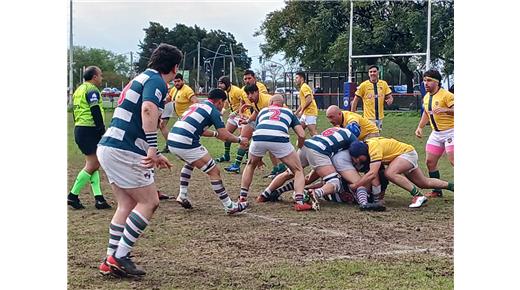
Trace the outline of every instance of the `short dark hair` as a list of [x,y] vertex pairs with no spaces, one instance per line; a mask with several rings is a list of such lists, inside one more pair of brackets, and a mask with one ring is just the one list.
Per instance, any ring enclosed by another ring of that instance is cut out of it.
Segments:
[[253,75],[251,76],[255,77],[255,74],[253,70],[248,69],[246,70],[245,70],[243,75],[245,76],[246,75]]
[[441,76],[440,72],[434,69],[427,70],[429,71],[424,72],[423,77],[430,77],[438,80],[440,84],[441,80]]
[[379,71],[379,67],[376,65],[371,65],[368,67],[368,71],[369,70],[373,68],[376,68],[377,71]]
[[209,92],[208,99],[215,100],[221,99],[223,100],[227,99],[227,95],[222,89],[218,88],[214,89],[213,89]]
[[302,71],[300,71],[295,74],[301,77],[305,80],[306,80],[306,77],[304,72]]
[[226,89],[227,90],[230,86],[231,85],[229,77],[225,76],[221,76],[218,80],[218,82],[223,83],[225,85]]
[[85,81],[89,81],[93,79],[94,76],[98,74],[98,71],[102,71],[96,66],[90,66],[86,68],[84,72],[83,77]]
[[148,68],[154,69],[164,74],[169,74],[176,65],[180,64],[182,57],[182,52],[175,46],[165,43],[161,43],[152,53],[148,64]]
[[246,94],[250,94],[256,92],[260,91],[259,90],[256,84],[249,84],[251,85],[246,85],[244,88],[244,92],[245,90]]
[[181,73],[177,73],[174,78],[174,79],[178,79],[183,80],[183,75]]

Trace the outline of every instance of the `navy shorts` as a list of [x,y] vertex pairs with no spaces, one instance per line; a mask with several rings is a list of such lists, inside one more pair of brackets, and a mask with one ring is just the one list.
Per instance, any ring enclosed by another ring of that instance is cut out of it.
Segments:
[[85,155],[91,155],[96,153],[97,145],[100,140],[102,136],[102,132],[100,132],[98,128],[92,127],[80,126],[76,126],[74,130],[75,141],[79,148],[81,152]]

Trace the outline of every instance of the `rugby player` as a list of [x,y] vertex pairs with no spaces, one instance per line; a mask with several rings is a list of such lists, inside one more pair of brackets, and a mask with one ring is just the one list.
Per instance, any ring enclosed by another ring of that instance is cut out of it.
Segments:
[[[425,109],[422,114],[422,117],[414,134],[419,138],[423,138],[422,130],[429,121],[432,131],[426,145],[426,163],[429,173],[429,177],[434,178],[440,178],[440,173],[438,169],[438,162],[442,155],[446,152],[448,159],[453,167],[454,161],[454,94],[440,87],[441,75],[437,70],[429,70],[424,73],[423,78],[425,88],[427,92],[423,99],[423,106]],[[425,195],[429,197],[442,197],[442,189],[435,189]]]

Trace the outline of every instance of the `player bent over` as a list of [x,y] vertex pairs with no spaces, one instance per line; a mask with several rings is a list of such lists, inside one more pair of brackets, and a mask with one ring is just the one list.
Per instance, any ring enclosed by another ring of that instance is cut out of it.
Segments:
[[[222,118],[221,111],[227,96],[223,90],[219,89],[214,89],[209,93],[208,100],[191,106],[173,126],[168,136],[168,144],[170,151],[176,155],[185,162],[180,175],[180,190],[177,200],[184,208],[191,208],[192,206],[188,198],[188,188],[192,173],[195,167],[201,170],[209,176],[212,188],[219,198],[228,214],[233,214],[242,211],[247,208],[247,202],[242,202],[236,203],[231,201],[223,184],[219,169],[215,162],[208,152],[206,148],[200,144],[200,136],[216,137],[223,141],[234,142],[246,147],[248,143],[248,139],[235,136],[226,130]],[[217,129],[216,133],[205,129],[212,125]]]
[[425,177],[421,170],[418,167],[418,156],[413,146],[388,138],[378,137],[362,142],[358,141],[351,144],[349,150],[352,160],[357,166],[365,166],[369,163],[369,170],[360,180],[351,185],[352,190],[371,183],[377,176],[381,165],[389,165],[385,170],[385,175],[387,179],[409,192],[413,197],[409,208],[416,208],[420,207],[427,202],[427,198],[418,190],[416,186],[422,189],[443,189],[454,190],[454,184],[438,179]]
[[[321,177],[325,183],[322,187],[310,191],[309,194],[313,197],[320,199],[325,195],[329,195],[340,191],[340,183],[338,175],[331,161],[330,157],[341,150],[346,150],[352,142],[356,141],[356,136],[347,129],[336,127],[332,127],[304,142],[304,146],[298,151],[299,158],[303,168],[310,165],[317,176]],[[286,171],[274,178],[270,185],[266,188],[262,194],[263,198],[259,197],[258,201],[261,202],[269,199],[270,193],[281,186],[287,181],[294,177],[291,171]],[[366,200],[367,193],[365,189],[364,194]],[[296,204],[296,211],[298,209]],[[365,207],[367,202],[364,203]]]
[[269,102],[269,107],[261,109],[258,115],[256,129],[253,134],[249,152],[250,156],[244,171],[241,182],[240,196],[239,200],[246,202],[255,169],[261,161],[263,156],[269,151],[277,158],[286,164],[294,175],[296,208],[302,210],[309,205],[303,203],[304,177],[303,169],[297,154],[290,142],[288,131],[289,127],[292,127],[298,137],[298,144],[301,148],[305,139],[305,133],[299,121],[289,108],[283,108],[284,101],[282,95],[274,95]]
[[166,84],[174,78],[183,54],[174,46],[167,44],[161,44],[152,53],[147,69],[135,78],[124,88],[118,105],[115,110],[109,127],[98,144],[97,155],[110,183],[117,202],[117,209],[111,221],[109,229],[110,236],[107,251],[107,258],[99,267],[100,273],[128,276],[142,276],[146,273],[131,260],[130,253],[136,241],[146,228],[155,211],[159,205],[157,190],[154,180],[153,167],[172,167],[167,158],[158,154],[157,145],[157,125],[167,92]]

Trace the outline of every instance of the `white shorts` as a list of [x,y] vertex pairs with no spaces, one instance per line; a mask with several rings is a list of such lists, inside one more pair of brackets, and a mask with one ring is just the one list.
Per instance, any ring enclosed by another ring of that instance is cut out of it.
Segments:
[[161,115],[161,119],[164,119],[172,117],[173,111],[173,102],[168,102],[165,106],[163,111]]
[[375,125],[376,125],[376,126],[380,132],[382,130],[383,122],[383,120],[379,120],[372,119],[368,120]]
[[141,162],[144,156],[138,154],[133,152],[116,148],[100,145],[98,145],[96,154],[100,163],[108,178],[109,182],[117,185],[118,187],[127,189],[143,187],[154,183],[154,173],[152,168],[147,168],[141,165]]
[[416,151],[415,150],[405,153],[402,154],[395,158],[402,158],[406,160],[412,164],[414,166],[406,173],[409,173],[418,168],[418,155]]
[[426,152],[431,153],[435,155],[442,155],[445,151],[448,153],[454,152],[454,128],[442,131],[432,131],[427,142],[426,148]]
[[332,162],[337,172],[341,172],[349,170],[356,170],[353,164],[348,150],[342,150],[335,154],[332,158]]
[[310,116],[302,115],[299,121],[302,122],[303,122],[307,125],[316,125],[317,123],[317,116]]
[[190,164],[200,159],[208,153],[207,149],[203,146],[201,144],[201,146],[191,149],[183,149],[177,148],[170,146],[168,146],[170,152],[174,153],[178,158],[187,163]]
[[298,150],[298,155],[300,159],[303,168],[307,167],[309,164],[313,169],[315,168],[323,166],[332,165],[332,162],[330,158],[326,155],[321,154],[315,151],[304,146],[302,148]]
[[240,117],[236,115],[230,115],[227,121],[227,123],[231,123],[230,124],[239,128],[243,127],[242,126],[240,123],[239,125]]
[[272,153],[277,159],[283,158],[294,152],[294,148],[290,142],[282,143],[273,142],[259,141],[255,141],[253,140],[249,147],[249,154],[259,157],[263,157],[266,153],[268,151]]

